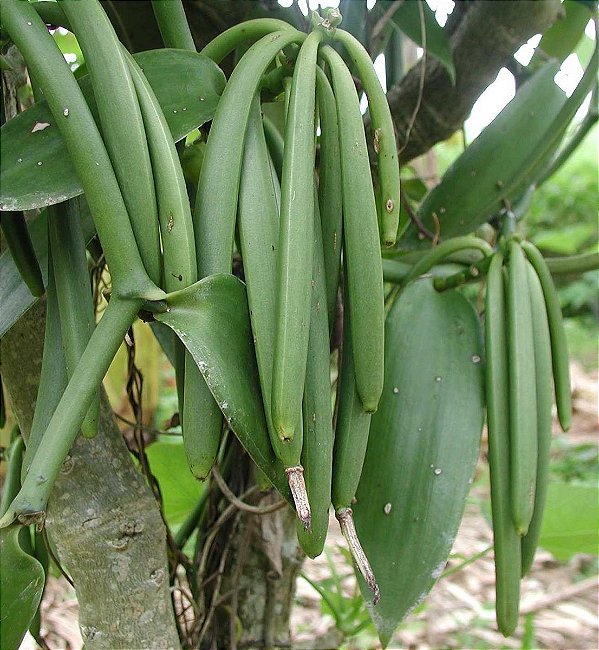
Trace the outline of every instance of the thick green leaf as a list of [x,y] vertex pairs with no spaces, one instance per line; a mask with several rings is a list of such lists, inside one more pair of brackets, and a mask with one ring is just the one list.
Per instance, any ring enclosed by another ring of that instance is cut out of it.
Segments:
[[[2,154],[0,165],[0,210],[28,210],[54,204],[81,194],[83,189],[71,162],[61,135],[45,102],[40,102],[7,123],[1,128]],[[160,49],[136,54],[135,58],[143,69],[161,105],[175,141],[180,140],[196,128],[211,119],[225,84],[225,78],[220,68],[205,56],[193,52],[169,49]],[[97,115],[90,76],[81,77],[80,85],[92,112]]]
[[599,554],[599,532],[597,526],[597,522],[599,518],[599,489],[595,486],[584,486],[560,482],[551,482],[548,487],[547,500],[539,545],[550,552],[559,560],[566,561],[577,553]]
[[160,440],[150,445],[146,450],[152,473],[159,483],[166,519],[171,527],[182,523],[196,505],[205,487],[194,477],[189,469],[181,437],[163,436]]
[[548,62],[522,86],[514,98],[505,108],[479,135],[465,151],[449,168],[438,185],[426,196],[418,211],[418,215],[426,227],[435,232],[433,213],[437,216],[441,225],[441,237],[448,238],[473,231],[476,227],[485,222],[502,207],[502,201],[511,196],[521,177],[531,164],[531,153],[545,138],[548,129],[559,112],[566,98],[562,90],[552,80],[559,69],[558,62]]
[[[506,201],[513,205],[537,182],[560,143],[569,124],[595,81],[599,52],[597,48],[583,77],[569,99],[553,81],[559,67],[559,62],[548,61],[523,85],[514,98],[489,126],[484,130],[446,172],[441,181],[425,198],[418,210],[418,217],[426,228],[435,232],[435,217],[439,220],[441,238],[446,239],[471,232],[505,207]],[[403,241],[410,246],[419,244],[416,229],[411,225]]]
[[156,315],[157,320],[170,326],[177,334],[195,360],[228,423],[256,464],[279,491],[291,504],[291,499],[283,467],[273,454],[267,430],[252,338],[245,285],[232,275],[220,274],[210,276],[185,289],[169,295],[167,301],[169,309],[164,313]]
[[[0,339],[10,328],[37,300],[31,293],[22,279],[9,251],[5,250],[0,256]],[[47,233],[47,215],[44,210],[35,220],[29,222],[28,227],[33,244],[42,272],[45,285],[47,281],[47,262],[48,256]],[[90,241],[95,232],[94,225],[85,200],[81,199],[82,226],[86,242]]]
[[531,60],[531,66],[550,58],[555,58],[562,62],[574,49],[584,34],[586,25],[592,17],[593,8],[577,0],[564,0],[561,8],[564,13],[563,17],[557,20],[543,35]]
[[43,567],[37,560],[26,553],[20,546],[18,541],[20,526],[15,526],[0,530],[0,649],[5,650],[17,650],[38,608],[42,595],[45,580]]
[[390,310],[386,323],[384,392],[377,412],[373,415],[366,458],[354,508],[357,531],[375,573],[381,592],[380,602],[374,607],[371,592],[361,580],[361,588],[382,643],[386,647],[398,623],[421,602],[443,571],[462,517],[466,499],[477,461],[484,414],[480,322],[470,303],[458,292],[437,293],[432,287],[430,278],[408,284]]
[[[421,47],[426,47],[427,53],[435,57],[446,69],[452,81],[455,82],[455,68],[448,35],[436,20],[435,15],[427,3],[422,0],[417,1],[411,0],[402,3],[394,13],[391,19],[393,25],[395,26]],[[424,27],[424,40],[423,38],[422,27]],[[422,8],[422,17],[419,9]]]

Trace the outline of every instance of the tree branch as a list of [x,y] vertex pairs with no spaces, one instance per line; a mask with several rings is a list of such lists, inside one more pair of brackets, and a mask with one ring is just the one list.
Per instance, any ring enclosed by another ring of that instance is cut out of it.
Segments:
[[425,81],[419,110],[406,142],[406,133],[410,125],[410,119],[418,102],[422,61],[409,71],[400,84],[387,93],[395,124],[401,163],[405,163],[426,152],[436,143],[448,138],[461,127],[481,93],[495,78],[499,70],[508,63],[516,50],[532,36],[543,31],[554,22],[560,9],[560,0],[522,0],[518,2],[476,0],[467,3],[459,0],[447,26],[456,70],[456,85],[452,86],[450,78],[442,64],[430,56],[425,63]]

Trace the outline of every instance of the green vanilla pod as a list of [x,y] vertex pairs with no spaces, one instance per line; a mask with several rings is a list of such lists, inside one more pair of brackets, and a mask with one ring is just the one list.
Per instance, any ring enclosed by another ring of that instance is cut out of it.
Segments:
[[526,574],[532,565],[541,530],[549,477],[550,453],[552,434],[552,407],[553,399],[552,376],[552,359],[549,327],[544,296],[540,282],[533,267],[527,262],[528,278],[533,330],[534,355],[536,376],[537,434],[537,468],[534,511],[527,533],[522,539],[522,575]]
[[[237,211],[239,187],[245,134],[252,101],[263,73],[282,48],[305,37],[294,29],[268,34],[249,48],[235,68],[223,93],[213,120],[206,146],[197,190],[195,209],[193,213],[198,276],[202,278],[215,273],[230,273]],[[206,451],[204,466],[214,462],[221,436],[222,420],[218,406],[206,386],[195,392],[196,407],[202,413],[203,431],[197,438],[203,441]]]
[[510,464],[512,515],[517,532],[521,535],[526,534],[533,513],[536,481],[537,447],[537,418],[534,341],[526,259],[520,244],[512,239],[508,244],[507,279],[507,300],[510,420]]
[[320,122],[319,177],[318,196],[321,215],[329,328],[333,328],[337,299],[341,263],[343,203],[341,167],[338,124],[335,97],[329,81],[321,67],[317,68],[316,87]]
[[150,278],[156,283],[160,282],[161,272],[160,242],[154,182],[148,146],[141,111],[125,54],[109,19],[98,0],[87,0],[83,2],[63,0],[61,6],[81,47],[92,82],[104,141],[117,178],[142,260]]
[[275,290],[277,275],[277,252],[279,236],[279,217],[280,191],[277,178],[272,169],[260,113],[259,98],[257,94],[252,105],[245,140],[244,156],[240,184],[238,218],[238,231],[247,289],[251,323],[263,401],[272,449],[285,467],[290,479],[290,487],[299,489],[301,494],[293,493],[297,511],[309,528],[309,512],[305,506],[307,502],[301,467],[302,435],[296,435],[292,441],[282,441],[276,433],[270,415],[270,402],[274,351],[273,347],[275,332]]
[[485,306],[486,385],[488,447],[491,488],[491,500],[494,546],[496,609],[497,626],[505,637],[512,636],[518,623],[520,591],[521,557],[520,551],[521,541],[512,521],[510,463],[510,403],[506,309],[506,300],[503,273],[503,254],[497,253],[493,256],[487,279]]
[[371,414],[364,411],[357,389],[355,378],[353,340],[351,329],[351,310],[347,304],[348,290],[345,295],[343,350],[340,375],[340,388],[338,394],[337,420],[335,428],[331,496],[332,504],[353,558],[365,581],[373,593],[375,605],[380,597],[379,587],[371,567],[361,545],[354,526],[351,506],[357,490],[365,457],[371,420]]
[[344,267],[348,291],[356,385],[365,411],[372,412],[376,410],[382,391],[384,371],[384,300],[382,266],[375,199],[359,100],[351,74],[340,56],[328,45],[322,48],[322,55],[330,70],[337,108],[342,176]]
[[572,403],[567,344],[559,300],[548,266],[541,254],[535,246],[529,242],[522,242],[522,247],[526,255],[533,266],[540,280],[544,295],[551,338],[551,345],[553,374],[558,416],[562,428],[565,432],[570,428],[572,420]]
[[369,54],[359,41],[347,31],[338,28],[335,32],[335,40],[342,43],[355,66],[368,98],[373,137],[373,146],[377,156],[379,188],[378,195],[379,217],[382,243],[386,246],[392,246],[396,240],[405,230],[410,222],[406,215],[400,224],[400,180],[396,140],[390,108]]
[[68,383],[68,376],[62,342],[61,322],[56,288],[55,284],[51,251],[49,251],[48,266],[48,279],[46,295],[46,314],[44,334],[44,345],[39,384],[33,416],[23,463],[23,477],[28,470],[32,460],[40,444],[44,434]]
[[281,441],[292,440],[300,424],[308,348],[311,288],[314,216],[313,174],[315,151],[315,91],[318,48],[323,36],[321,30],[317,29],[310,33],[300,48],[293,75],[285,135],[285,146],[282,174],[280,224],[277,267],[275,340],[273,367],[271,407],[272,423]]
[[303,402],[303,434],[302,463],[311,514],[311,530],[307,531],[298,525],[297,530],[298,540],[308,556],[314,558],[322,553],[328,529],[331,492],[333,444],[334,438],[332,425],[329,332],[327,309],[326,273],[321,230],[321,217],[319,213],[317,199],[315,196],[315,207],[313,271],[312,314],[311,312],[307,368]]

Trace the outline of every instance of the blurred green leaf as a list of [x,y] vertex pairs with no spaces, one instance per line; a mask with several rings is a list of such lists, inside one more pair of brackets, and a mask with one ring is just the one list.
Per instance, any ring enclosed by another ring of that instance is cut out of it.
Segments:
[[182,523],[196,504],[205,487],[192,474],[188,466],[181,438],[170,436],[162,436],[158,441],[148,446],[146,451],[152,472],[158,481],[163,501],[164,512],[168,522],[171,527]]
[[599,550],[599,533],[597,525],[599,518],[599,488],[595,486],[584,486],[558,482],[553,482],[549,484],[544,518],[539,545],[550,552],[561,561],[568,561],[573,555],[581,553],[597,554]]
[[545,230],[536,234],[534,238],[535,245],[543,250],[562,255],[571,255],[575,254],[582,249],[587,242],[596,234],[596,224],[588,223],[584,223],[576,225],[570,225],[563,228],[555,227],[550,230]]

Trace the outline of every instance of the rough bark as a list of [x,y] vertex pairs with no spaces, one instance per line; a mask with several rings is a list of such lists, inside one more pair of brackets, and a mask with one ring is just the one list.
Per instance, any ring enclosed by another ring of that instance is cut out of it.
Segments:
[[[232,542],[231,563],[223,581],[223,591],[237,589],[238,615],[241,631],[237,644],[238,648],[279,648],[291,646],[289,624],[296,579],[304,557],[297,544],[296,529],[296,515],[289,507],[268,515],[244,515],[240,518],[235,537]],[[217,647],[231,647],[229,631],[221,627],[217,639]]]
[[[104,397],[101,413],[98,436],[92,440],[78,438],[56,484],[50,501],[46,525],[61,562],[74,581],[80,608],[80,625],[86,646],[90,650],[102,648],[177,648],[179,643],[170,597],[166,551],[166,532],[155,500],[143,477],[136,469]],[[2,375],[13,412],[25,437],[30,430],[41,366],[44,325],[44,303],[40,301],[2,339]]]
[[401,151],[400,162],[405,163],[429,150],[433,145],[449,137],[461,127],[481,93],[495,78],[499,70],[508,63],[518,48],[534,35],[542,32],[555,21],[560,9],[560,0],[543,0],[499,1],[477,0],[467,3],[461,0],[457,4],[458,10],[447,24],[456,72],[456,82],[454,86],[444,66],[431,56],[426,60],[423,92],[417,115],[411,128],[412,116],[418,104],[423,62],[419,63],[408,73],[397,87],[390,89],[388,97],[396,128],[398,146]]

